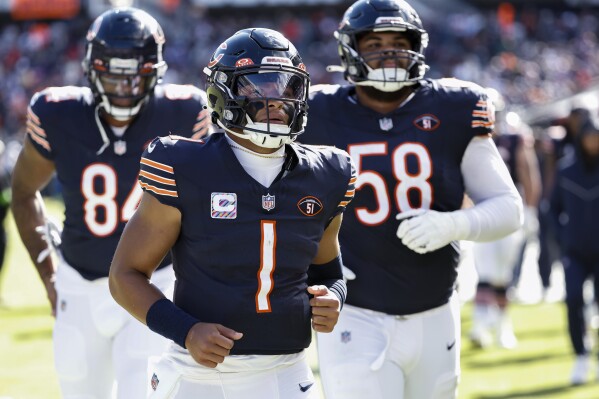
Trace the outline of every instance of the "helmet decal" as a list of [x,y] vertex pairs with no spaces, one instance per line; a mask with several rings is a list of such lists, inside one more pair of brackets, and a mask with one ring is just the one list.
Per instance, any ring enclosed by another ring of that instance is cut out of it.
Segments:
[[240,67],[247,66],[255,64],[254,63],[251,58],[242,58],[244,59],[239,59],[235,64],[236,67]]
[[215,57],[208,63],[208,67],[210,67],[210,68],[217,64],[222,58],[224,55],[225,54],[220,54]]

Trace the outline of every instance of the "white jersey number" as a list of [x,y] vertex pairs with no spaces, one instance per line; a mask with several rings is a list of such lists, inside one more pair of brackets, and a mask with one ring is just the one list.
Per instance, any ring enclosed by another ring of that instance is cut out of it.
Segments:
[[[378,171],[362,169],[362,158],[368,156],[388,156],[388,145],[385,141],[380,143],[358,144],[348,146],[348,152],[355,163],[358,175],[356,191],[367,185],[372,188],[377,204],[377,209],[371,210],[365,207],[355,208],[356,216],[361,223],[370,226],[376,226],[387,220],[391,212],[391,198],[394,198],[399,212],[404,212],[411,209],[430,209],[432,201],[432,187],[429,180],[432,175],[432,161],[426,147],[419,143],[411,142],[403,143],[394,149],[391,158],[393,175],[398,181],[391,193],[383,177]],[[417,173],[410,173],[407,169],[407,159],[411,155],[417,159],[419,167]],[[420,195],[420,204],[412,204],[407,194],[415,189]]]
[[[110,165],[102,163],[94,163],[85,168],[82,174],[81,185],[81,189],[84,199],[84,221],[89,231],[96,236],[101,237],[105,237],[113,233],[116,229],[119,223],[128,221],[135,211],[142,197],[143,191],[136,181],[132,189],[119,212],[119,206],[116,201],[116,197],[118,193],[118,180],[116,171]],[[94,184],[96,179],[101,179],[102,183],[103,191],[95,191]],[[100,219],[98,213],[98,208],[102,208],[104,212],[104,218]]]

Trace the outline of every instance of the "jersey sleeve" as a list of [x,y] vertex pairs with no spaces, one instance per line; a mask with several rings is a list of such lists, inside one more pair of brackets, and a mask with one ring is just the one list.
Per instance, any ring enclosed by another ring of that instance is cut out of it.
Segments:
[[337,207],[331,219],[339,214],[344,212],[346,208],[350,203],[353,199],[355,194],[355,187],[357,179],[357,175],[355,166],[350,156],[344,151],[338,150],[342,169],[345,177],[344,181],[348,182],[347,183],[345,192],[342,196],[342,198]]
[[142,189],[146,192],[152,195],[162,203],[173,207],[180,208],[177,185],[173,166],[170,160],[168,152],[169,147],[162,142],[168,138],[162,138],[158,137],[150,143],[142,155],[140,162],[139,182]]
[[486,92],[481,88],[477,86],[473,86],[472,90],[472,94],[475,98],[474,105],[472,112],[471,126],[473,130],[474,136],[488,136],[493,133],[495,126],[495,106],[492,100],[488,96]]
[[42,118],[40,117],[43,113],[43,108],[45,104],[45,97],[43,92],[37,92],[32,98],[27,110],[26,133],[28,138],[36,149],[44,158],[53,159],[54,157],[48,136],[43,126]]

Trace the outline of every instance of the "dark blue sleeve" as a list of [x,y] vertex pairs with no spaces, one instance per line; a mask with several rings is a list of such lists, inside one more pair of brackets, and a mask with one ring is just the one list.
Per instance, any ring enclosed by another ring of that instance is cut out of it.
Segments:
[[140,162],[140,170],[139,181],[143,190],[158,199],[161,203],[175,207],[180,209],[179,196],[176,181],[174,167],[170,159],[168,151],[170,146],[170,138],[166,137],[162,138],[158,137],[150,143],[142,155]]

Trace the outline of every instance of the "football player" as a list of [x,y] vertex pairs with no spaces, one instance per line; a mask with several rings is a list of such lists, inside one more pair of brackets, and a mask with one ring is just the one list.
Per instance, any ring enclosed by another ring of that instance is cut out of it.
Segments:
[[[580,123],[573,132],[573,152],[563,157],[558,164],[555,177],[555,184],[552,189],[550,210],[556,230],[564,268],[569,337],[576,358],[570,376],[570,380],[573,386],[588,383],[593,353],[592,338],[588,335],[589,328],[585,310],[586,306],[584,287],[587,280],[593,279],[594,299],[595,306],[599,301],[599,252],[596,242],[596,238],[599,231],[599,198],[596,194],[599,186],[599,127],[593,115],[589,113],[580,119]],[[596,375],[599,379],[599,371]]]
[[[309,100],[310,118],[301,142],[332,145],[347,150],[355,162],[358,173],[357,192],[340,233],[340,241],[344,262],[355,278],[348,282],[348,300],[333,334],[318,335],[320,368],[327,399],[382,398],[438,399],[455,398],[459,376],[460,330],[459,304],[455,289],[460,240],[494,240],[514,231],[521,225],[522,201],[491,138],[494,115],[492,105],[483,89],[475,84],[454,79],[429,80],[424,78],[427,67],[424,54],[429,38],[416,11],[404,0],[358,0],[347,10],[335,34],[337,40],[342,66],[334,69],[342,71],[351,85],[316,87]],[[465,192],[476,206],[461,210]]]
[[[162,350],[168,342],[159,335],[151,333],[124,311],[110,296],[108,285],[109,266],[124,226],[134,212],[142,196],[142,191],[137,184],[141,154],[154,137],[171,132],[187,136],[206,134],[211,125],[205,106],[205,92],[191,86],[158,84],[168,67],[163,57],[164,34],[157,21],[144,11],[132,8],[120,8],[105,12],[94,21],[87,34],[83,66],[91,87],[50,87],[33,95],[27,115],[27,137],[14,169],[12,210],[22,239],[43,281],[56,319],[54,331],[55,366],[64,398],[110,398],[116,380],[118,398],[144,398],[148,355]],[[46,213],[40,192],[55,174],[59,182],[65,205],[64,229],[60,238],[46,223]],[[171,260],[166,256],[154,278],[155,286],[166,290],[173,282]],[[48,246],[51,241],[56,244],[61,240],[59,257],[49,256]]]
[[534,148],[534,139],[531,128],[523,123],[515,112],[507,112],[504,99],[498,91],[487,87],[487,91],[497,110],[496,131],[493,138],[515,184],[520,190],[524,203],[524,223],[522,228],[499,240],[481,243],[474,243],[473,248],[474,261],[478,275],[478,282],[472,318],[473,324],[469,337],[474,345],[483,348],[489,346],[494,338],[499,347],[511,349],[517,345],[517,341],[508,312],[509,299],[507,293],[508,288],[512,282],[515,269],[519,267],[528,241],[538,233],[537,205],[541,195],[541,180],[538,162]]
[[[172,136],[155,139],[142,156],[140,178],[144,193],[139,209],[129,222],[117,248],[110,272],[110,288],[117,302],[151,329],[174,341],[152,371],[151,398],[209,398],[213,399],[314,398],[319,397],[304,350],[311,342],[311,326],[317,332],[332,332],[346,295],[338,241],[342,213],[354,194],[355,171],[349,155],[339,149],[298,145],[293,140],[305,130],[309,76],[297,50],[284,36],[274,30],[254,28],[239,31],[217,47],[206,69],[208,105],[214,120],[225,132],[212,134],[207,140],[195,141]],[[150,280],[157,266],[171,247],[177,281],[173,303],[151,285]]]

